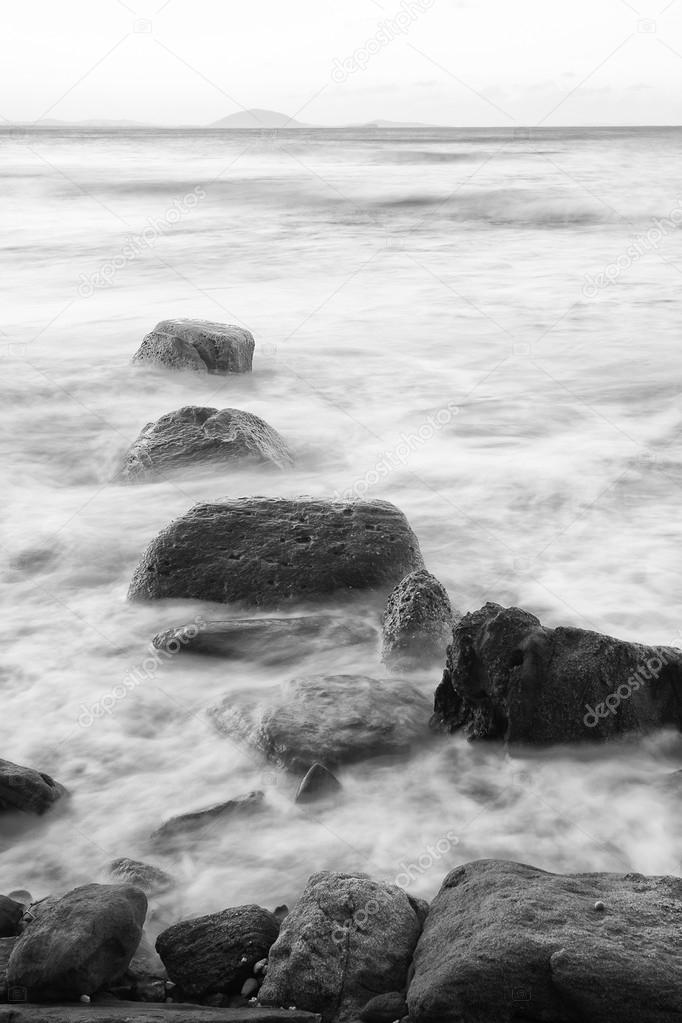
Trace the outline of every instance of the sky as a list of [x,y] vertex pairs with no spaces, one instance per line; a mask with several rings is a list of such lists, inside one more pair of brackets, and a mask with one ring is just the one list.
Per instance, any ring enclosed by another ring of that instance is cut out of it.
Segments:
[[127,119],[163,125],[206,124],[240,110],[256,107],[277,110],[310,124],[358,123],[379,118],[463,126],[621,124],[682,124],[682,0],[573,0],[569,2],[484,0],[249,0],[30,0],[7,4],[0,47],[0,124],[40,120]]

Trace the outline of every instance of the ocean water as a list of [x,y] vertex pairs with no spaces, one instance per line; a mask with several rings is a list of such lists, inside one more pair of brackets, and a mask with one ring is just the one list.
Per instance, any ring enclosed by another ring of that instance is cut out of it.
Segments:
[[[25,886],[37,897],[105,876],[109,860],[127,855],[160,863],[180,879],[172,904],[156,908],[159,922],[248,902],[291,904],[314,869],[364,870],[430,898],[453,865],[480,857],[513,858],[555,871],[604,870],[679,873],[681,827],[672,795],[657,783],[682,760],[679,738],[665,733],[603,749],[563,748],[509,757],[499,748],[436,738],[406,764],[379,763],[343,769],[344,799],[332,808],[302,811],[291,803],[297,783],[216,733],[205,711],[226,693],[261,690],[299,673],[380,670],[375,649],[311,650],[293,667],[179,656],[150,668],[151,636],[171,625],[237,613],[198,601],[128,605],[126,587],[144,547],[166,523],[200,500],[253,494],[366,496],[389,499],[407,513],[427,563],[463,612],[490,600],[530,609],[547,625],[571,624],[649,643],[681,645],[680,498],[682,203],[679,180],[681,130],[555,129],[535,132],[395,130],[287,133],[0,131],[4,218],[0,260],[5,295],[0,333],[5,482],[3,506],[1,756],[48,771],[73,792],[68,806],[25,832],[0,835],[0,892]],[[212,469],[165,483],[120,487],[109,482],[122,453],[146,422],[185,404],[241,407],[262,416],[288,439],[298,462],[292,473]],[[129,358],[158,319],[184,315],[247,325],[257,342],[252,376],[208,377],[133,369]],[[150,853],[146,838],[164,819],[259,787],[266,792],[267,813],[216,829],[171,857]],[[136,669],[143,680],[99,719],[87,713]],[[423,671],[414,681],[432,695],[440,673]]]

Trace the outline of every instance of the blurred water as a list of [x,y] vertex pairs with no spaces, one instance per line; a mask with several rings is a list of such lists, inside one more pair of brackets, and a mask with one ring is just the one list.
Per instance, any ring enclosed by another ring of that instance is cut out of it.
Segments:
[[[198,500],[258,493],[329,495],[348,491],[392,500],[410,517],[428,564],[463,611],[489,600],[522,605],[550,625],[573,624],[651,643],[679,644],[680,333],[680,130],[551,130],[537,133],[428,131],[265,133],[16,131],[0,133],[0,169],[4,190],[1,416],[4,425],[2,756],[49,771],[73,791],[70,807],[0,852],[0,891],[27,886],[36,896],[97,877],[117,855],[147,856],[146,835],[168,816],[265,787],[269,810],[251,823],[215,829],[180,857],[158,860],[182,878],[180,911],[198,913],[242,902],[291,902],[312,870],[333,866],[395,879],[412,864],[410,890],[429,897],[454,864],[481,856],[513,857],[548,869],[680,872],[680,826],[669,795],[652,782],[679,764],[679,742],[665,735],[603,751],[561,750],[508,760],[499,749],[471,748],[457,740],[439,741],[403,767],[380,764],[343,771],[344,803],[313,815],[291,806],[295,783],[215,735],[204,709],[229,690],[260,689],[297,672],[179,656],[158,668],[102,719],[85,728],[82,714],[146,658],[150,638],[167,626],[227,612],[195,603],[129,607],[124,593],[140,553],[159,529]],[[124,489],[107,482],[121,453],[147,421],[188,403],[245,408],[264,417],[288,439],[298,458],[295,472],[277,477],[246,469]],[[224,378],[137,371],[128,362],[144,333],[163,317],[201,317],[246,325],[257,339],[253,376]],[[375,650],[311,653],[305,670],[377,672]],[[427,673],[416,681],[431,695],[439,677]]]

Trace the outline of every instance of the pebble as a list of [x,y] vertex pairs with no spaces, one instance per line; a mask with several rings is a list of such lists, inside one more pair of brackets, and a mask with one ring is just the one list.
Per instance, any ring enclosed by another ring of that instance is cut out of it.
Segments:
[[255,963],[253,970],[254,974],[257,975],[261,973],[267,973],[268,958],[264,958]]
[[252,995],[257,991],[259,986],[257,980],[253,977],[247,979],[244,983],[241,990],[241,995],[244,997],[248,997]]
[[84,994],[82,996],[81,994],[79,1001],[82,1003],[89,1004],[91,1001],[90,995]]
[[597,911],[604,911],[605,909],[605,905],[603,901],[599,900],[597,901],[596,901],[594,905],[594,909]]

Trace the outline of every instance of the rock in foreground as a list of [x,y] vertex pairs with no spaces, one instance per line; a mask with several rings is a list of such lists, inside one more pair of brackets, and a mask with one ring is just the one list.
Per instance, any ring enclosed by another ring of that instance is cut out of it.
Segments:
[[667,725],[682,729],[682,651],[668,647],[650,647],[575,628],[544,628],[535,616],[518,608],[506,608],[490,602],[478,611],[465,615],[455,627],[442,681],[436,692],[433,725],[449,731],[463,729],[470,738],[504,739],[508,742],[544,744],[580,740],[608,739],[629,732],[647,732]]
[[246,905],[227,909],[221,912],[177,923],[162,932],[157,939],[156,948],[172,981],[178,985],[184,997],[195,998],[218,993],[226,994],[238,993],[245,980],[252,976],[254,965],[267,955],[279,932],[279,922],[272,913],[256,905]]
[[0,1006],[0,1023],[92,1023],[94,1019],[99,1023],[189,1023],[320,1023],[320,1016],[302,1011],[283,1009],[248,1007],[242,1009],[230,1008],[213,1008],[200,1005],[177,1003],[153,1006],[133,1001],[90,1005],[66,1005],[43,1007],[36,1005],[13,1004],[5,1014]]
[[428,736],[429,703],[418,690],[402,679],[378,679],[358,675],[316,676],[291,680],[262,697],[264,702],[256,704],[252,693],[239,694],[231,693],[210,713],[220,731],[246,742],[276,763],[292,770],[304,772],[317,762],[329,768],[382,755],[403,755]]
[[66,789],[47,774],[0,759],[0,814],[4,811],[20,811],[26,813],[41,815],[51,808],[59,799],[66,795]]
[[116,479],[123,482],[136,482],[156,479],[184,468],[192,468],[204,463],[228,465],[246,460],[268,464],[282,470],[293,465],[292,455],[280,434],[259,417],[251,413],[230,408],[220,410],[207,407],[187,406],[163,416],[145,426],[126,454]]
[[40,905],[40,911],[17,940],[10,957],[8,972],[8,986],[25,989],[29,1001],[77,999],[84,994],[90,995],[123,974],[139,944],[147,908],[147,899],[142,891],[131,886],[90,884],[75,889],[59,899],[49,899]]
[[435,663],[440,666],[444,663],[447,646],[452,639],[452,627],[457,616],[453,610],[446,590],[434,576],[423,568],[406,575],[389,596],[384,614],[382,660],[390,667],[406,667]]
[[247,330],[238,326],[193,319],[170,319],[159,322],[153,330],[144,337],[139,349],[133,357],[133,364],[149,363],[176,370],[187,369],[202,373],[224,374],[251,372],[255,344],[252,334]]
[[613,874],[555,875],[523,864],[483,859],[457,868],[448,875],[431,906],[414,958],[414,976],[407,995],[411,1023],[461,1023],[468,1020],[503,1023],[522,1018],[552,1023],[671,1023],[682,1013],[682,959],[679,953],[679,923],[682,912],[682,879]]
[[342,591],[386,590],[422,562],[418,541],[402,513],[389,502],[373,501],[346,503],[309,499],[243,498],[219,503],[199,504],[167,527],[149,546],[133,576],[129,592],[129,599],[190,598],[224,603],[239,602],[257,606],[275,606],[294,601],[311,601]]
[[421,930],[420,914],[404,891],[396,886],[374,881],[365,875],[322,872],[312,875],[300,900],[283,922],[280,935],[270,951],[267,976],[259,994],[262,1005],[292,1005],[322,1014],[323,1023],[343,1023],[357,1019],[359,1012],[374,995],[404,989],[413,952]]

